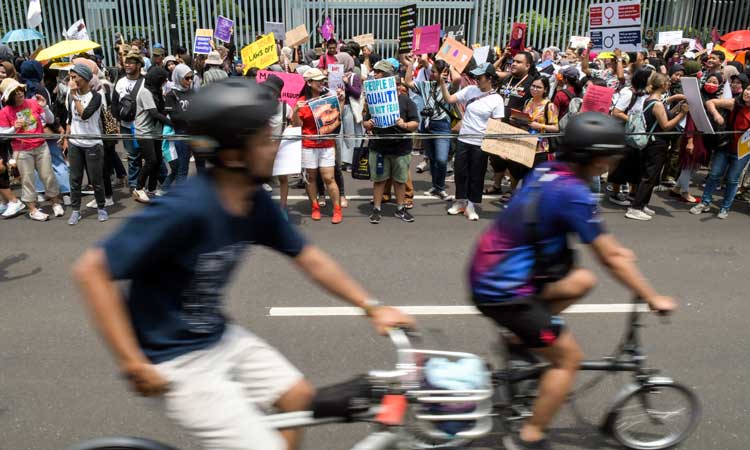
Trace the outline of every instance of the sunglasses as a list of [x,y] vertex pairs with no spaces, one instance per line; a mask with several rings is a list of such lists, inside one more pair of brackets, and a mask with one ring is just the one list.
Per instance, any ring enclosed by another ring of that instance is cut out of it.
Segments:
[[182,78],[186,80],[191,80],[195,77],[191,75],[190,76],[186,76]]

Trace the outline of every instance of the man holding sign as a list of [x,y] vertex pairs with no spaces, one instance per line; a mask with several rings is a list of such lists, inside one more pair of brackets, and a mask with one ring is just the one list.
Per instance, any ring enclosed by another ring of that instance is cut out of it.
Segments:
[[[374,80],[368,80],[364,82],[367,104],[367,111],[364,115],[363,125],[366,130],[376,135],[408,134],[418,130],[419,118],[416,105],[407,95],[398,95],[397,86],[398,82],[392,64],[386,61],[380,61],[374,65]],[[382,218],[381,203],[386,183],[389,178],[393,179],[398,207],[394,216],[406,222],[413,222],[414,218],[406,208],[405,185],[408,179],[412,148],[410,139],[373,139],[369,156],[370,174],[374,183],[373,194],[373,207],[369,223],[378,224]]]

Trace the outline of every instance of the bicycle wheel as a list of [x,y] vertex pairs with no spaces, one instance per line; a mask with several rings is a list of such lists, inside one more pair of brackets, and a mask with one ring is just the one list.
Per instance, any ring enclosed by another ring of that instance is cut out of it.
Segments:
[[607,427],[613,437],[625,447],[636,450],[654,450],[670,448],[684,441],[694,430],[700,418],[700,404],[695,394],[688,387],[665,380],[655,380],[643,385],[627,395],[616,404],[608,420]]
[[178,450],[173,447],[148,439],[128,437],[106,437],[89,440],[69,449],[70,450]]

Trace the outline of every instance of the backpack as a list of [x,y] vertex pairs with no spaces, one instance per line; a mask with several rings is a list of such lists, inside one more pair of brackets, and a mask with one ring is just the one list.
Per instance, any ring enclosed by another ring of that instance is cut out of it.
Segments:
[[[563,133],[570,119],[579,113],[582,106],[582,98],[578,97],[574,97],[571,93],[566,90],[562,90],[570,99],[567,113],[558,120],[559,133]],[[561,136],[548,138],[548,145],[549,152],[555,152],[561,150],[563,143],[563,137]]]
[[144,81],[144,77],[140,77],[137,81],[131,92],[127,93],[124,97],[120,98],[118,104],[116,105],[117,111],[114,111],[116,116],[123,122],[131,122],[135,119],[137,111],[136,101],[137,95]]
[[[628,108],[628,118],[625,129],[626,133],[625,140],[627,146],[641,150],[646,147],[650,139],[650,136],[642,133],[646,133],[646,122],[644,113],[649,109],[652,108],[656,101],[652,102],[642,110],[633,112],[631,110],[637,99],[637,95],[635,92]],[[656,121],[649,131],[649,132],[653,132],[658,122]]]

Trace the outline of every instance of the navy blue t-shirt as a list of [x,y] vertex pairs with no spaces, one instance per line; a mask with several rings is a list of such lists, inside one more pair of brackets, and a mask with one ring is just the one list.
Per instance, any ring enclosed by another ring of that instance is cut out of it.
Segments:
[[225,288],[246,247],[253,243],[267,246],[292,257],[297,256],[305,245],[305,240],[288,222],[267,193],[260,189],[254,194],[252,210],[247,217],[232,216],[221,206],[215,186],[209,177],[200,175],[190,179],[131,218],[113,235],[100,245],[105,250],[110,272],[115,280],[131,280],[127,305],[140,346],[152,363],[160,363],[189,352],[206,348],[219,340],[224,332],[227,320],[222,309]]

